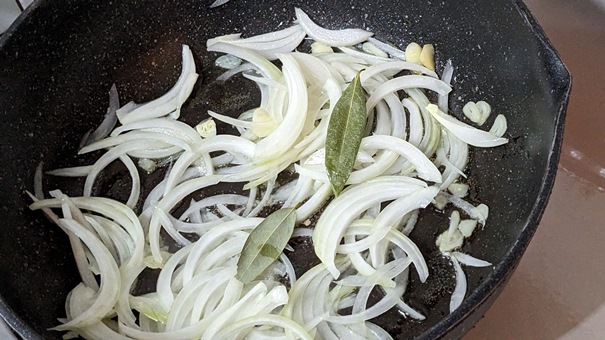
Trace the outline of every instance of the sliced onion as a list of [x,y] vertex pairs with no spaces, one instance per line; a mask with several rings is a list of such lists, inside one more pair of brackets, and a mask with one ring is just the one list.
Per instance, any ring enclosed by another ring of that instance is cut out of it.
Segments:
[[497,137],[487,132],[472,127],[458,120],[457,119],[442,112],[436,105],[431,104],[427,106],[427,110],[431,113],[434,118],[447,129],[458,138],[471,145],[478,147],[495,147],[507,143],[508,139]]
[[[214,268],[199,274],[192,281],[187,284],[177,293],[167,316],[165,331],[174,331],[183,327],[189,313],[191,313],[194,306],[191,302],[200,302],[199,298],[204,292],[208,298],[210,293],[221,294],[221,292],[216,290],[217,285],[222,285],[235,275],[236,271],[236,267],[223,267],[221,268]],[[199,321],[199,319],[194,321]]]
[[390,80],[380,85],[369,97],[366,104],[368,111],[372,109],[381,100],[388,94],[404,89],[417,88],[428,89],[436,92],[440,95],[445,95],[451,91],[450,86],[440,80],[428,77],[416,75],[404,75]]
[[426,107],[430,102],[424,92],[419,89],[413,88],[405,90],[408,95],[415,101],[420,110],[424,128],[424,133],[421,141],[418,147],[421,150],[428,156],[432,156],[436,149],[438,148],[441,137],[441,129],[439,125],[431,116]]
[[250,63],[244,63],[225,72],[218,77],[217,77],[216,81],[225,81],[238,74],[244,72],[253,70],[258,71],[258,68],[254,65]]
[[[91,303],[94,299],[95,291],[79,283],[69,294],[66,303],[66,311],[68,311],[67,319],[73,319],[77,316],[85,312],[89,308]],[[81,327],[75,332],[83,337],[91,339],[106,339],[127,340],[131,339],[120,334],[115,330],[111,328],[103,321],[100,320],[89,325]]]
[[402,99],[402,104],[409,113],[410,119],[410,129],[409,142],[413,145],[417,147],[420,145],[422,138],[424,129],[423,126],[421,114],[417,104],[412,100],[408,98]]
[[450,300],[450,313],[457,309],[462,303],[464,299],[466,293],[467,285],[466,277],[456,257],[450,257],[455,270],[456,284]]
[[372,148],[387,149],[398,153],[403,157],[410,161],[415,167],[418,172],[420,177],[426,180],[440,183],[442,180],[441,175],[438,170],[430,160],[425,156],[419,150],[409,143],[399,138],[388,136],[370,136],[362,139],[361,148]]
[[[141,131],[161,133],[183,140],[189,144],[194,145],[200,142],[200,136],[194,128],[182,122],[168,118],[156,118],[140,121],[123,125],[113,130],[110,136],[115,137],[126,132],[139,130]],[[81,149],[79,153],[84,153]],[[93,150],[89,149],[87,150],[91,151]]]
[[370,322],[365,322],[365,325],[368,329],[370,333],[369,336],[367,334],[368,339],[375,340],[391,340],[393,339],[389,333],[387,332],[381,327],[377,325]]
[[371,65],[390,61],[390,59],[378,56],[360,51],[355,48],[347,47],[339,47],[340,50],[345,53],[352,56],[360,59],[364,61],[364,65],[366,63]]
[[196,212],[199,212],[201,209],[219,204],[238,205],[245,205],[249,199],[245,196],[233,194],[223,194],[209,197],[206,197],[201,200],[196,202],[192,202],[185,212],[184,211],[178,219],[182,221],[191,216]]
[[226,329],[217,335],[217,338],[223,339],[232,338],[235,333],[243,331],[242,329],[250,330],[254,329],[254,326],[261,325],[270,325],[281,328],[290,333],[298,339],[310,340],[314,339],[304,330],[302,326],[294,322],[290,319],[278,315],[268,314],[263,315],[259,315],[240,320],[230,325],[228,329]]
[[61,219],[61,224],[68,230],[73,233],[83,241],[96,259],[101,273],[101,283],[94,301],[88,309],[66,323],[53,328],[55,330],[67,330],[89,325],[108,315],[117,301],[120,289],[120,277],[119,270],[115,261],[105,246],[89,231],[74,220],[70,219]]
[[224,42],[218,42],[208,46],[208,51],[213,52],[221,52],[233,55],[250,63],[257,67],[264,76],[276,80],[282,76],[281,71],[277,67],[264,57],[258,53],[246,49],[242,47]]
[[228,0],[215,0],[210,6],[210,8],[215,8],[223,5],[230,1]]
[[221,150],[233,154],[242,154],[251,158],[253,155],[255,144],[243,138],[229,135],[218,135],[211,138],[207,138],[198,144],[196,149],[191,152],[186,151],[176,162],[172,169],[167,180],[164,194],[172,190],[177,183],[179,183],[186,170],[197,160],[204,154]]
[[363,311],[359,313],[350,315],[330,315],[327,319],[327,321],[342,324],[353,324],[366,321],[383,314],[397,304],[398,300],[397,296],[401,295],[401,290],[396,288],[386,290],[387,294],[380,299],[377,303]]
[[377,47],[390,55],[391,57],[399,59],[405,61],[405,52],[387,43],[385,43],[375,38],[371,37],[367,40],[372,43]]
[[[445,65],[444,69],[442,73],[441,80],[447,84],[451,86],[452,76],[453,78],[454,68],[451,59],[448,59]],[[440,110],[444,112],[448,112],[448,105],[449,107],[448,98],[449,100],[448,95],[443,95],[438,97],[438,106]]]
[[[398,199],[391,203],[379,213],[374,222],[373,228],[376,232],[373,234],[379,236],[381,233],[377,231],[384,230],[384,235],[388,234],[388,230],[399,224],[402,217],[408,213],[427,206],[433,199],[440,190],[436,187],[428,187],[420,190],[407,196]],[[376,249],[381,247],[370,247],[370,252],[372,259],[372,265],[376,267],[382,265],[385,261],[387,252]],[[378,241],[382,239],[381,237]],[[370,239],[371,237],[366,238]]]
[[457,260],[461,263],[467,266],[478,267],[486,267],[491,266],[493,265],[489,262],[479,259],[476,258],[470,255],[459,252],[453,252],[451,255]]
[[161,97],[143,105],[129,112],[122,109],[117,110],[117,116],[120,122],[124,124],[151,118],[155,118],[165,116],[170,114],[172,118],[177,119],[180,114],[180,108],[193,89],[194,84],[197,80],[198,76],[195,69],[195,64],[192,53],[187,45],[183,45],[182,52],[182,69],[181,74],[174,87]]
[[89,174],[93,167],[93,166],[88,165],[90,166],[83,166],[64,168],[47,171],[46,174],[54,176],[65,177],[85,177]]
[[361,79],[362,83],[378,74],[388,73],[392,76],[402,71],[417,71],[437,79],[437,75],[435,72],[428,69],[420,65],[413,63],[402,61],[392,61],[390,60],[385,62],[373,65],[369,67],[361,73]]
[[[256,146],[254,158],[256,163],[261,163],[273,160],[281,155],[295,144],[303,128],[306,119],[307,109],[307,88],[304,86],[305,82],[302,72],[295,59],[289,55],[282,55],[280,59],[283,64],[283,70],[286,83],[288,87],[289,99],[288,108],[283,120],[276,129],[268,136],[260,141]],[[277,149],[275,145],[281,145]]]
[[221,240],[234,231],[249,230],[257,226],[263,219],[257,218],[246,218],[248,219],[243,219],[226,222],[220,228],[216,228],[211,230],[200,238],[195,244],[191,251],[183,268],[183,282],[186,283],[191,280],[198,264],[198,261],[207,250],[215,247]]
[[268,59],[273,60],[277,59],[279,54],[293,51],[302,41],[306,35],[302,28],[298,25],[296,25],[282,30],[242,39],[231,35],[227,36],[219,37],[208,40],[207,45],[209,47],[220,42],[236,45],[258,53]]
[[116,112],[120,107],[119,103],[119,99],[116,85],[112,83],[109,93],[109,106],[103,120],[99,126],[90,134],[86,134],[79,146],[82,147],[107,137],[114,127],[117,122],[117,117]]
[[329,30],[321,27],[312,21],[306,13],[299,8],[295,8],[295,11],[298,23],[304,29],[307,34],[315,40],[331,46],[351,46],[365,41],[373,35],[373,33],[360,29]]
[[344,235],[345,230],[352,221],[364,211],[376,204],[397,198],[419,189],[418,185],[408,181],[399,182],[400,178],[390,181],[386,180],[361,184],[346,190],[329,205],[321,216],[315,227],[315,231],[313,235],[314,247],[316,254],[327,267],[335,279],[341,274],[336,267],[334,261],[337,246]]

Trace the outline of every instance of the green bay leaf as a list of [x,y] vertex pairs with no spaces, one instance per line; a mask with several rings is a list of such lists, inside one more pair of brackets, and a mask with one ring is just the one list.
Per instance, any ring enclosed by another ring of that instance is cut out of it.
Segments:
[[330,119],[327,133],[325,149],[325,163],[328,177],[330,181],[335,196],[338,196],[343,189],[353,169],[361,141],[363,137],[366,124],[366,98],[365,93],[360,81],[360,75],[361,71],[359,71],[356,76],[347,87],[333,109]]
[[249,235],[245,243],[238,261],[236,278],[245,284],[249,283],[259,276],[264,271],[279,257],[292,235],[296,220],[296,208],[283,208],[272,213],[259,224]]

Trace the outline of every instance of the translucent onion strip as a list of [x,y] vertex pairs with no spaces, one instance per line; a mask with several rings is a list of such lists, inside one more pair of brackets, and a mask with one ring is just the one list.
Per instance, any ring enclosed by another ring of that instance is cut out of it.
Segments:
[[329,30],[321,27],[312,21],[306,13],[299,8],[295,8],[296,17],[299,24],[305,31],[307,34],[315,40],[331,46],[350,46],[365,41],[373,35],[373,33],[360,29]]
[[[296,61],[292,56],[283,54],[280,59],[283,64],[283,72],[290,97],[284,119],[274,131],[268,136],[257,143],[254,157],[256,162],[261,163],[275,159],[292,147],[298,138],[303,128],[306,119],[308,99],[307,98],[307,90],[305,86],[305,80],[301,70]],[[274,147],[280,144],[279,148]]]
[[456,285],[451,297],[450,304],[450,313],[457,309],[461,305],[464,298],[466,294],[467,284],[466,277],[458,261],[455,257],[450,257],[455,270]]
[[507,143],[509,139],[498,137],[488,132],[474,128],[462,122],[451,116],[444,113],[434,104],[430,104],[426,108],[436,120],[457,137],[468,144],[478,147],[495,147]]
[[420,185],[411,181],[403,181],[394,178],[391,180],[384,180],[376,182],[364,183],[345,191],[338,197],[332,201],[321,216],[316,225],[313,237],[314,247],[316,254],[327,267],[335,279],[341,274],[336,267],[334,260],[337,246],[344,235],[346,229],[352,221],[364,211],[373,206],[382,202],[389,201],[410,193],[423,187],[425,185]]
[[60,219],[62,225],[68,230],[73,233],[83,241],[90,250],[97,261],[101,275],[101,284],[94,301],[88,309],[74,318],[63,324],[54,328],[56,330],[68,330],[88,325],[98,321],[110,313],[117,301],[120,289],[120,276],[118,267],[115,261],[105,246],[99,241],[97,237],[76,221],[71,219]]
[[172,118],[177,119],[180,114],[180,107],[189,96],[198,77],[195,67],[195,64],[192,53],[187,45],[183,45],[182,52],[182,69],[181,74],[173,88],[169,90],[166,94],[157,99],[143,105],[131,111],[126,113],[123,107],[117,111],[117,116],[120,122],[124,124],[151,118],[155,118],[165,116],[170,114]]
[[214,44],[220,42],[240,46],[249,50],[254,51],[263,56],[269,60],[273,60],[278,59],[280,53],[285,53],[290,52],[298,46],[306,36],[305,31],[298,25],[297,25],[278,31],[243,39],[239,39],[238,37],[228,36],[219,37],[208,40],[207,46],[210,47]]
[[230,325],[228,329],[226,329],[217,335],[217,338],[224,339],[232,338],[233,335],[244,330],[251,330],[254,326],[259,325],[267,326],[270,325],[283,329],[287,332],[289,332],[294,339],[298,339],[309,340],[313,339],[304,329],[304,328],[290,319],[278,315],[267,314],[263,315],[259,315],[240,320]]
[[447,95],[451,90],[450,86],[440,80],[424,76],[414,75],[405,75],[387,81],[379,86],[369,97],[366,104],[368,111],[375,107],[378,102],[384,98],[387,94],[406,89],[415,88],[429,89],[436,92],[440,95]]

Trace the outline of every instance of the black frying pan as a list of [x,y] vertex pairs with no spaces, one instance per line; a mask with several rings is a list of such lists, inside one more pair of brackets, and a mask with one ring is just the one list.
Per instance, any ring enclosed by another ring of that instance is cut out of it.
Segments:
[[[332,28],[363,27],[374,32],[379,39],[405,46],[408,42],[433,43],[437,50],[438,69],[450,57],[457,68],[451,107],[458,113],[465,101],[485,99],[509,119],[508,144],[496,149],[474,150],[468,171],[473,189],[470,199],[487,203],[491,208],[489,222],[462,250],[496,264],[495,269],[466,269],[469,287],[467,299],[452,315],[446,312],[453,284],[451,266],[439,256],[434,244],[438,224],[443,228],[443,216],[433,211],[423,213],[420,225],[412,235],[432,267],[430,280],[422,286],[413,278],[405,299],[429,317],[420,323],[392,316],[376,321],[399,338],[461,337],[484,314],[513,271],[537,227],[552,187],[560,150],[564,114],[570,90],[570,75],[540,28],[520,1],[436,1],[418,0],[396,1],[272,1],[232,0],[222,7],[211,9],[207,0],[175,1],[112,1],[35,1],[0,40],[0,184],[0,205],[3,221],[0,233],[0,313],[23,338],[60,338],[60,333],[48,331],[64,314],[63,305],[66,295],[79,281],[66,236],[37,213],[30,212],[24,190],[32,188],[34,168],[43,160],[46,169],[88,163],[92,160],[74,156],[82,134],[100,123],[107,107],[107,90],[116,82],[122,98],[142,103],[165,92],[177,78],[180,67],[180,45],[186,43],[192,47],[205,81],[197,86],[184,111],[185,119],[197,120],[210,107],[238,110],[221,91],[253,91],[235,88],[218,89],[210,82],[216,74],[210,67],[217,55],[205,52],[206,38],[233,32],[251,34],[269,31],[293,22],[293,6],[301,6],[319,23]],[[60,188],[71,194],[79,194],[72,182],[46,179],[46,189]],[[129,182],[117,172],[106,176],[106,190],[120,192],[111,183]]]

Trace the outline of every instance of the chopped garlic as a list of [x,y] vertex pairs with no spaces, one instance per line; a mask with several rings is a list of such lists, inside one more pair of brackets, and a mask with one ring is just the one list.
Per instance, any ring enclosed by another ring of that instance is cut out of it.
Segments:
[[452,236],[454,232],[458,229],[458,225],[460,222],[460,215],[458,211],[456,210],[454,210],[451,215],[450,218],[450,222],[448,232],[448,236]]
[[144,263],[148,268],[155,269],[161,269],[166,262],[170,257],[171,255],[173,255],[166,251],[162,250],[160,253],[162,258],[162,262],[160,263],[156,261],[153,257],[154,256],[146,256],[144,259]]
[[405,54],[406,61],[419,64],[420,62],[420,56],[422,51],[422,47],[418,44],[414,42],[412,43],[411,43],[406,47]]
[[313,54],[326,53],[333,53],[333,49],[328,45],[321,42],[317,42],[317,41],[311,44],[311,50]]
[[483,220],[483,221],[487,220],[489,212],[489,208],[486,204],[481,204],[479,205],[473,209],[471,213],[472,215],[471,217],[479,220]]
[[443,195],[438,194],[434,199],[433,204],[437,210],[443,210],[447,204],[448,203],[448,199]]
[[462,183],[452,183],[448,188],[448,189],[453,195],[461,198],[465,197],[468,193],[469,187],[469,185]]
[[464,238],[459,230],[455,230],[450,237],[448,230],[439,235],[436,241],[436,244],[441,252],[448,252],[459,248],[463,245]]
[[212,118],[209,118],[199,123],[195,128],[198,133],[202,138],[206,138],[217,135],[216,123],[215,122]]
[[154,172],[157,168],[157,164],[155,161],[145,158],[143,158],[138,160],[138,166],[142,169],[148,173],[150,173]]
[[377,46],[370,42],[365,42],[362,46],[362,50],[367,53],[375,55],[379,57],[388,58],[388,54],[383,51],[377,47]]
[[432,44],[425,44],[422,48],[419,58],[420,64],[424,66],[430,70],[433,71],[435,70],[434,53],[434,48]]
[[470,219],[465,219],[467,220],[462,220],[458,225],[458,229],[460,232],[464,237],[470,237],[474,231],[477,225],[477,221]]

